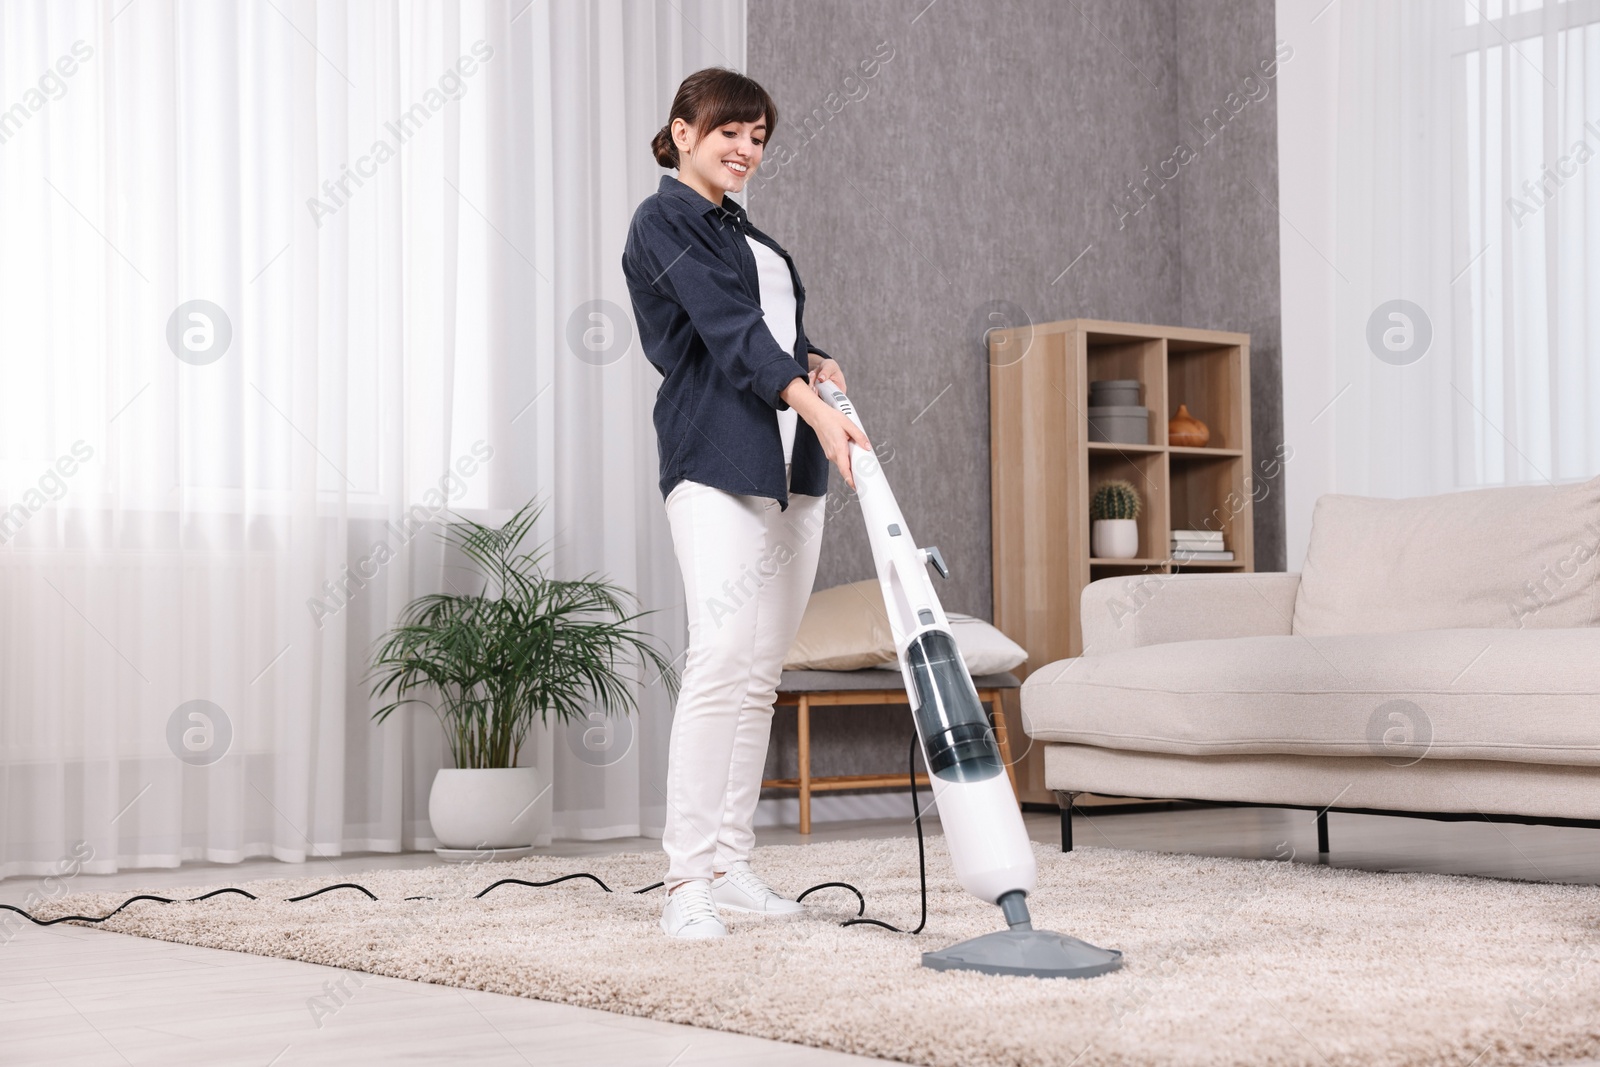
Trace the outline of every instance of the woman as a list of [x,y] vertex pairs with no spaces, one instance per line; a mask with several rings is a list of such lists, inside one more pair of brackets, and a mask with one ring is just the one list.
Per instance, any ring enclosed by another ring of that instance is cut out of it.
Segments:
[[796,634],[814,579],[820,547],[830,460],[853,488],[848,445],[871,446],[863,432],[817,396],[815,382],[846,383],[837,363],[808,342],[803,329],[804,289],[788,253],[749,222],[741,205],[724,194],[742,191],[778,121],[774,102],[758,83],[729,69],[709,68],[686,77],[651,148],[662,167],[677,168],[635,211],[622,258],[643,350],[663,376],[654,411],[660,461],[660,485],[686,593],[690,642],[670,740],[663,845],[669,865],[661,927],[670,937],[726,937],[717,908],[767,915],[793,915],[802,905],[775,892],[749,868],[754,819],[782,661]]

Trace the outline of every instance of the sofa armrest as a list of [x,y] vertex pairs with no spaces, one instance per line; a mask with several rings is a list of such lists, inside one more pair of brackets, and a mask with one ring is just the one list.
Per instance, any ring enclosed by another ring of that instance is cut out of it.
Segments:
[[1299,573],[1264,572],[1244,574],[1133,575],[1096,580],[1084,588],[1080,602],[1084,656],[1155,644],[1193,640],[1290,634],[1300,577]]

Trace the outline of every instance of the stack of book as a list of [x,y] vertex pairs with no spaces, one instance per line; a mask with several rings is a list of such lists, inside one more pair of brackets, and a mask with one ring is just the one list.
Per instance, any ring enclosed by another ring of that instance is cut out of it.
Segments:
[[1232,561],[1235,553],[1225,549],[1223,532],[1218,531],[1172,530],[1171,551],[1174,561]]

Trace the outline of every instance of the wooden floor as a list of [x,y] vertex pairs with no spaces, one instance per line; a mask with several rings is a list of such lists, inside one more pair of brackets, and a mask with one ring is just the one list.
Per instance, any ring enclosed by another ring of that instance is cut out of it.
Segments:
[[[335,1013],[318,1019],[308,1004],[347,972],[316,965],[208,950],[72,927],[29,928],[0,945],[0,1059],[7,1064],[98,1065],[251,1065],[255,1067],[392,1062],[568,1065],[618,1063],[659,1066],[761,1063],[765,1067],[822,1067],[876,1061],[752,1038],[524,999],[363,975],[360,991]],[[1600,884],[1600,830],[1445,823],[1337,814],[1329,817],[1333,865],[1380,870],[1435,871],[1487,876]],[[1078,846],[1194,852],[1221,855],[1318,861],[1312,814],[1278,809],[1201,809],[1080,817],[1075,824]],[[142,871],[74,879],[73,892],[308,875],[345,879],[371,869],[417,867],[437,862],[431,854],[353,856],[296,865],[265,861],[229,866],[191,865],[176,871]],[[810,840],[904,835],[908,824],[897,819],[867,823],[819,824]],[[659,849],[653,838],[596,843],[559,842],[549,854],[572,856]],[[1058,819],[1052,814],[1029,814],[1029,831],[1038,841],[1058,842]],[[21,903],[38,882],[15,878],[0,883],[0,902]],[[760,844],[796,843],[803,839],[791,829],[762,829]]]

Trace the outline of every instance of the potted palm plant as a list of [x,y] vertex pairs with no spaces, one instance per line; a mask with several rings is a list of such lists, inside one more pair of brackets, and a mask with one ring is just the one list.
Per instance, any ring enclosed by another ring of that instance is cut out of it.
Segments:
[[631,625],[649,612],[629,612],[630,593],[592,574],[576,581],[550,578],[541,567],[545,552],[522,547],[542,509],[529,502],[497,528],[466,519],[447,523],[442,540],[458,548],[482,578],[478,592],[429,594],[409,602],[397,625],[380,639],[372,662],[372,696],[392,698],[372,714],[380,723],[402,705],[419,702],[433,708],[444,728],[455,767],[439,769],[430,792],[429,815],[436,839],[444,849],[522,848],[534,844],[535,821],[530,812],[541,791],[536,767],[517,767],[518,753],[534,721],[581,719],[596,705],[606,714],[633,712],[636,705],[630,666],[653,667],[673,695],[678,678],[649,635]]

